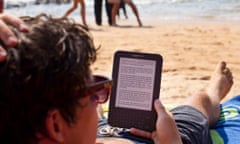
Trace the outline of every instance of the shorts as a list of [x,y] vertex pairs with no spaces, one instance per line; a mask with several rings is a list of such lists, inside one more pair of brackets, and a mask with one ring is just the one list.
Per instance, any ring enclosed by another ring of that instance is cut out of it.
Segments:
[[212,144],[209,127],[207,118],[198,110],[190,106],[180,106],[171,110],[171,111],[173,115],[177,126],[179,131],[179,133],[182,139],[183,144]]

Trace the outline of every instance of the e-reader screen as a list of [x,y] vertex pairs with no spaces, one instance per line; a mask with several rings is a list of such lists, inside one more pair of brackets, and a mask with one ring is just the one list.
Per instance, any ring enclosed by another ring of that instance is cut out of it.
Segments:
[[[121,51],[117,51],[114,58],[113,73],[113,84],[112,91],[110,99],[109,122],[111,125],[116,126],[128,128],[133,127],[151,131],[154,129],[156,117],[156,113],[153,107],[153,100],[159,97],[160,85],[161,77],[162,61],[162,57],[157,54],[141,53]],[[148,124],[152,122],[154,124]]]
[[141,110],[151,111],[152,103],[153,88],[155,75],[156,61],[143,59],[129,58],[121,57],[119,61],[119,70],[116,92],[116,99],[115,106],[117,107]]

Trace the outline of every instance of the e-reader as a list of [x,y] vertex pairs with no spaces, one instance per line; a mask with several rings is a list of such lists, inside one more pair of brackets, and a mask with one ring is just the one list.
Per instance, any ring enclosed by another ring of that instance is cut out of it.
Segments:
[[117,51],[114,56],[112,76],[113,83],[112,88],[109,105],[108,122],[111,126],[119,127],[124,128],[137,128],[142,130],[151,131],[155,130],[155,125],[157,117],[157,114],[154,108],[154,100],[159,98],[160,92],[162,65],[163,58],[160,54],[147,53],[137,52],[121,51]]

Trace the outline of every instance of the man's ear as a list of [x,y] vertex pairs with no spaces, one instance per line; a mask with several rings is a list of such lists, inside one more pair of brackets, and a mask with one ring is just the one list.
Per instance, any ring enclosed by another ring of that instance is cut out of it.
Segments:
[[63,127],[64,121],[59,111],[59,110],[56,109],[54,110],[49,111],[45,121],[46,132],[47,132],[49,138],[53,140],[61,143],[64,142],[64,132]]

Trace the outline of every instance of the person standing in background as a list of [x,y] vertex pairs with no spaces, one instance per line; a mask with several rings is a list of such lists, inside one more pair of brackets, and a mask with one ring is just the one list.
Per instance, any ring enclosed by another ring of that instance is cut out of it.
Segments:
[[78,2],[81,6],[80,14],[82,18],[82,23],[86,26],[87,26],[86,19],[86,9],[84,0],[73,0],[73,6],[64,14],[63,18],[65,18],[70,14],[76,9],[78,8]]
[[[94,7],[95,21],[97,25],[102,25],[102,1],[104,0],[94,0]],[[107,1],[109,0],[105,0],[105,4],[106,12],[108,19],[108,24],[111,25],[112,25],[112,15],[111,17],[112,9],[112,4]]]
[[120,17],[120,9],[124,10],[123,11],[123,13],[126,19],[128,19],[127,12],[125,6],[125,2],[124,4],[123,0],[121,0],[119,9],[117,13],[119,19]]
[[4,9],[4,0],[0,0],[0,13],[3,13]]
[[141,28],[142,24],[142,23],[140,19],[138,11],[136,6],[133,2],[132,0],[108,0],[108,2],[113,4],[112,13],[112,24],[113,26],[117,26],[116,21],[116,16],[120,6],[121,1],[122,1],[130,6],[133,12],[137,19],[138,23]]

